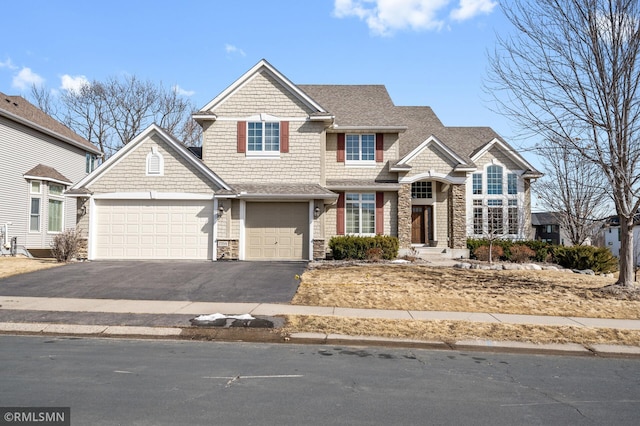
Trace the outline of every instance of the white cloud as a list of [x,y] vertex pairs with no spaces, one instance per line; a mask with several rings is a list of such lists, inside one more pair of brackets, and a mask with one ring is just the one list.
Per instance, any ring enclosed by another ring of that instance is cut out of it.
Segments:
[[75,76],[71,76],[66,74],[61,77],[61,89],[71,92],[75,93],[79,93],[82,87],[90,85],[89,80],[83,75]]
[[182,88],[178,85],[176,85],[172,87],[172,90],[177,94],[183,96],[187,96],[187,97],[191,96],[195,94],[195,91],[189,91]]
[[[440,30],[446,25],[446,8],[452,0],[335,0],[334,7],[334,16],[339,18],[356,17],[366,22],[372,33],[379,35],[389,35],[398,30],[410,29],[414,31],[429,30]],[[459,6],[450,12],[450,18],[459,21],[469,19],[480,13],[490,13],[497,4],[494,0],[459,0]]]
[[14,70],[18,68],[18,67],[13,64],[10,58],[6,58],[8,59],[4,62],[0,61],[0,68],[7,68],[11,70]]
[[481,13],[490,14],[497,5],[497,1],[487,0],[460,0],[459,7],[455,9],[451,13],[451,18],[458,21],[463,21],[472,18]]
[[243,50],[233,45],[227,44],[225,44],[225,50],[228,54],[232,54],[236,53],[244,57],[246,54]]
[[35,73],[28,67],[23,67],[13,78],[12,82],[12,86],[20,90],[25,90],[29,88],[34,85],[36,86],[40,86],[46,81],[42,77]]

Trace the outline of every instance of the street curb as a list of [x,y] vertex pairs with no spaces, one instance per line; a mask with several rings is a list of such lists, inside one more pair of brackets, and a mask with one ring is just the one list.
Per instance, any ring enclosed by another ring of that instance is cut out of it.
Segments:
[[20,323],[0,322],[0,335],[72,336],[114,338],[137,338],[193,340],[227,342],[248,342],[294,344],[373,346],[400,348],[412,348],[451,351],[464,351],[583,356],[594,356],[614,358],[640,358],[640,347],[632,346],[599,344],[583,345],[574,343],[558,344],[538,344],[526,342],[481,340],[464,340],[453,342],[432,341],[400,338],[391,338],[379,336],[353,336],[338,334],[314,333],[293,333],[287,337],[276,332],[277,329],[253,328],[177,327],[154,327],[37,323]]

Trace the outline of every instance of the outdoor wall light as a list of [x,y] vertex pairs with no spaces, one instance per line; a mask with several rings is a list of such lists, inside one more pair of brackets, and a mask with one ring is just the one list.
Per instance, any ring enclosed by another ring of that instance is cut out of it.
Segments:
[[224,211],[224,207],[223,203],[220,203],[218,209],[218,217],[221,217]]
[[320,210],[319,207],[316,206],[314,210],[314,218],[318,218],[320,214]]

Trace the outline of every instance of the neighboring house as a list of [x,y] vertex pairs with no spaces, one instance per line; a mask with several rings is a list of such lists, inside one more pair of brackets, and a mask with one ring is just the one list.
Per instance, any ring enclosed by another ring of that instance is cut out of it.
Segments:
[[534,232],[534,239],[557,245],[565,245],[565,240],[557,213],[553,212],[533,212],[531,215]]
[[14,238],[19,248],[46,255],[56,234],[76,226],[76,205],[74,200],[66,200],[64,196],[65,191],[92,171],[101,152],[93,145],[19,96],[10,96],[0,93],[0,180],[2,184],[0,191],[0,244],[3,254],[7,254],[9,246]]
[[[619,217],[617,216],[611,216],[605,220],[604,224],[601,230],[601,241],[603,241],[605,247],[609,248],[613,256],[620,258],[620,243],[621,231]],[[640,244],[636,243],[640,240],[640,214],[636,214],[634,218],[633,234],[634,242],[634,260],[636,266],[640,266]]]
[[330,238],[337,235],[397,235],[402,250],[430,246],[451,256],[467,256],[466,236],[480,236],[487,231],[488,212],[501,216],[505,237],[515,239],[530,238],[530,181],[542,175],[489,127],[445,127],[429,107],[402,107],[394,105],[383,85],[296,85],[263,59],[193,116],[204,130],[200,159],[156,125],[151,126],[70,190],[86,215],[80,218],[80,228],[87,231],[89,259],[153,258],[269,260],[275,259],[302,260],[325,258]]

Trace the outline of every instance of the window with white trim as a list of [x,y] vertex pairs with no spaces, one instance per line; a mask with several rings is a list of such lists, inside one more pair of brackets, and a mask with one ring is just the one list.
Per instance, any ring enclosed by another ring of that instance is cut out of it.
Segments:
[[49,190],[48,211],[47,215],[48,219],[48,232],[62,232],[63,228],[63,200],[62,195],[64,190],[64,186],[56,183],[48,183]]
[[30,232],[40,232],[40,222],[41,212],[40,214],[41,206],[41,197],[32,197],[30,200],[30,206],[29,229]]
[[518,200],[508,200],[508,230],[509,234],[514,234],[512,235],[518,234],[519,221],[519,217]]
[[499,195],[503,194],[503,167],[496,165],[492,165],[487,168],[487,194],[492,195]]
[[507,194],[512,195],[518,194],[517,193],[517,183],[518,179],[517,174],[513,173],[509,173],[507,176]]
[[35,180],[31,181],[30,182],[30,193],[35,194],[39,194],[42,192],[41,189],[41,181]]
[[247,153],[275,154],[280,152],[280,122],[264,122],[247,122]]
[[164,164],[163,157],[161,153],[159,153],[158,148],[154,146],[151,148],[151,152],[147,154],[146,161],[146,176],[162,176],[164,173]]
[[346,234],[366,234],[371,235],[375,234],[375,213],[376,209],[375,198],[375,193],[345,193],[345,208],[346,230]]
[[91,172],[95,169],[97,158],[94,154],[88,153],[86,153],[86,160],[85,169],[86,173],[90,173]]
[[488,229],[488,233],[492,235],[498,235],[503,234],[504,227],[504,223],[503,203],[501,199],[488,199],[487,202],[488,209],[487,213]]
[[479,235],[483,235],[484,217],[484,213],[482,204],[482,200],[473,200],[473,228],[474,234]]
[[474,173],[472,176],[472,192],[475,196],[476,195],[482,194],[482,174],[480,173]]
[[345,140],[346,162],[362,162],[375,163],[375,154],[376,134],[345,134]]
[[432,183],[431,181],[421,181],[412,183],[411,193],[412,199],[429,199],[433,198],[433,194]]

